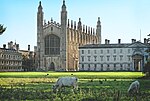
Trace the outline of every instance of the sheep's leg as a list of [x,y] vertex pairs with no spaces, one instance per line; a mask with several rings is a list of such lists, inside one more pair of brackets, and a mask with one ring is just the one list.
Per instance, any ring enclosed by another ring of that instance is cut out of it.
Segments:
[[61,83],[58,87],[58,91],[59,90],[62,88],[62,84]]

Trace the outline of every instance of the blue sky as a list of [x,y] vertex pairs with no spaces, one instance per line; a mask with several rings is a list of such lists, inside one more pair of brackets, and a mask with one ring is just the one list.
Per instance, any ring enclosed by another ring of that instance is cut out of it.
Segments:
[[[102,29],[102,42],[103,44],[105,39],[109,39],[111,44],[112,43],[117,43],[117,41],[120,37],[122,43],[130,43],[133,38],[137,40],[140,40],[140,29],[141,31],[141,40],[143,43],[143,38],[148,38],[147,35],[150,34],[150,0],[66,0],[66,3],[68,15],[68,19],[79,22],[78,21],[78,19],[81,18],[81,23],[94,28],[96,27],[98,17],[100,17],[101,21]],[[27,49],[28,44],[32,45],[31,46],[31,50],[33,50],[34,46],[36,46],[36,36],[37,32],[36,28],[37,24],[37,10],[39,3],[40,0],[0,0],[1,4],[0,9],[0,24],[5,24],[3,25],[7,27],[7,30],[3,33],[5,34],[0,35],[0,47],[3,47],[3,44],[6,44],[11,41],[18,43],[20,45],[20,49]],[[53,20],[60,23],[60,13],[63,0],[41,0],[43,8],[44,14],[44,18],[47,21],[53,18]]]

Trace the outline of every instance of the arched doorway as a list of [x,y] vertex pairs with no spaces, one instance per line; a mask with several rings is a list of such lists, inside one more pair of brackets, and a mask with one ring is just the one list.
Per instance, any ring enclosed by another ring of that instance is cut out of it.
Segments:
[[50,70],[54,71],[55,70],[55,66],[54,62],[51,62],[49,69]]

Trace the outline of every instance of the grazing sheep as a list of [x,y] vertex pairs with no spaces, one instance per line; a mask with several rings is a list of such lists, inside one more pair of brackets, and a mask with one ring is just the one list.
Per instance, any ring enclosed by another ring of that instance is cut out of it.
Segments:
[[60,77],[59,79],[58,77],[57,83],[56,81],[55,86],[54,84],[52,88],[54,92],[55,92],[63,87],[69,86],[67,87],[73,87],[75,89],[79,88],[77,86],[78,78],[76,77]]
[[129,88],[128,89],[128,94],[134,94],[139,93],[139,89],[140,85],[139,81],[135,80],[137,81],[132,82]]

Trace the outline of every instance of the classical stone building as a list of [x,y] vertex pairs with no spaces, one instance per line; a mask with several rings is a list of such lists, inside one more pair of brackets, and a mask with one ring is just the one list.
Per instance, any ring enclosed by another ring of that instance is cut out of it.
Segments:
[[135,39],[132,39],[132,43],[121,43],[121,39],[118,39],[118,43],[114,44],[110,44],[109,40],[105,39],[105,44],[90,44],[82,46],[79,47],[79,57],[80,55],[79,62],[79,70],[82,71],[143,71],[143,68],[149,57],[149,54],[145,51],[150,48],[150,45],[144,39],[144,43],[138,42],[140,41],[135,41]]
[[19,44],[13,44],[12,40],[11,42],[8,43],[8,48],[6,48],[6,44],[3,45],[3,48],[0,48],[0,71],[23,71],[22,66],[22,55],[23,54],[19,53]]
[[81,19],[80,17],[78,23],[75,21],[67,19],[67,11],[65,3],[65,1],[63,0],[63,4],[61,8],[61,15],[60,24],[55,21],[52,20],[47,22],[44,20],[43,22],[44,16],[43,18],[44,14],[42,10],[43,9],[40,1],[39,3],[37,15],[37,47],[35,47],[36,54],[38,67],[38,70],[46,70],[65,71],[74,71],[78,70],[79,58],[78,47],[83,45],[92,43],[96,44],[101,43],[101,25],[100,18],[98,18],[96,30],[93,28],[83,25],[82,26]]

